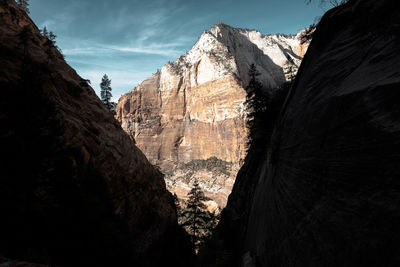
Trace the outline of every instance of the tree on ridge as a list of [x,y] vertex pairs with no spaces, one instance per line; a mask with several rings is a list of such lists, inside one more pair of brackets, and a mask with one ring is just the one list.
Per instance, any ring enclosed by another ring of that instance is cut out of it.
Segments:
[[110,110],[112,110],[113,106],[110,100],[111,100],[112,95],[111,92],[112,90],[111,85],[111,81],[105,73],[100,84],[101,92],[101,99],[106,107],[107,108]]
[[46,43],[54,46],[56,42],[56,37],[57,37],[52,31],[48,31],[46,26],[45,25],[41,31],[41,34],[45,37],[47,38],[47,42]]
[[[320,0],[321,5],[324,5],[328,3],[332,6],[335,7],[339,6],[348,2],[348,0]],[[306,3],[309,4],[313,1],[311,0],[306,0]]]

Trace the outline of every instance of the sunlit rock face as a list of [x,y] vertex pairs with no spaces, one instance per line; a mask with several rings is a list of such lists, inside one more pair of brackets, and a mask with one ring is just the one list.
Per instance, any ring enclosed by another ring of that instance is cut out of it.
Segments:
[[[246,127],[246,114],[244,104],[246,96],[245,88],[249,81],[248,72],[250,64],[255,63],[260,74],[258,78],[266,87],[272,90],[283,83],[297,72],[298,67],[309,43],[301,44],[300,35],[262,35],[259,31],[233,28],[220,22],[210,29],[204,32],[190,51],[176,60],[165,65],[156,73],[119,99],[116,116],[125,131],[135,140],[138,147],[142,150],[152,163],[158,165],[166,175],[167,187],[183,199],[196,178],[207,195],[217,202],[220,207],[224,207],[238,170],[245,156],[248,131]],[[216,179],[213,172],[205,169],[196,171],[191,179],[181,180],[183,169],[175,169],[194,160],[206,160],[215,157],[231,165],[229,173]]]
[[16,262],[21,261],[57,266],[192,266],[187,260],[190,255],[189,247],[178,225],[172,195],[168,192],[161,172],[151,165],[144,155],[133,143],[110,111],[106,109],[91,87],[65,62],[61,53],[48,39],[41,35],[38,28],[14,0],[1,0],[0,5],[0,75],[1,101],[0,108],[2,165],[0,171],[0,261],[2,266],[40,266]]
[[257,155],[250,151],[239,173],[219,226],[219,233],[235,264],[227,266],[297,266],[400,266],[400,189],[400,58],[399,3],[395,1],[355,0],[327,12],[320,22],[275,126],[269,146]]

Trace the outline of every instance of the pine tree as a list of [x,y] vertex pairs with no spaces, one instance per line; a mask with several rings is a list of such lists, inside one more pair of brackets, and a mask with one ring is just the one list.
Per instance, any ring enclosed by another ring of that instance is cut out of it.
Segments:
[[28,7],[29,5],[29,1],[27,0],[17,0],[17,4],[27,13],[29,14],[30,12]]
[[247,116],[247,125],[250,132],[249,137],[248,146],[250,146],[253,140],[257,139],[257,134],[261,132],[258,130],[262,128],[263,118],[266,112],[269,101],[269,95],[264,89],[262,83],[257,80],[257,78],[260,74],[257,70],[255,64],[251,64],[249,71],[249,75],[250,79],[248,86],[246,88],[247,93],[245,105],[248,113]]
[[112,109],[112,104],[110,101],[112,96],[111,92],[112,90],[111,85],[111,81],[105,73],[100,84],[101,92],[101,99],[106,107],[107,108],[110,110]]
[[263,91],[263,87],[262,83],[257,80],[257,77],[261,75],[257,70],[255,65],[253,62],[250,67],[248,75],[249,73],[250,80],[248,85],[246,88],[247,93],[247,97],[246,102],[250,109],[250,112],[255,112],[264,111],[266,108],[265,104],[268,102],[268,98],[266,93]]
[[182,225],[189,234],[190,235],[192,244],[195,249],[195,252],[198,252],[198,250],[201,246],[210,236],[217,223],[217,219],[215,215],[207,210],[206,205],[202,202],[208,200],[201,189],[197,181],[195,181],[193,187],[189,193],[189,198],[186,207],[182,211],[181,217]]
[[51,31],[50,31],[47,37],[48,37],[48,38],[53,44],[53,45],[57,42],[55,40],[57,36]]
[[43,36],[48,37],[48,33],[49,34],[46,26],[44,26],[42,31],[41,32]]
[[56,37],[57,37],[52,31],[48,31],[46,26],[45,25],[42,31],[41,29],[41,34],[45,37],[47,38],[46,44],[49,45],[55,46],[56,42]]

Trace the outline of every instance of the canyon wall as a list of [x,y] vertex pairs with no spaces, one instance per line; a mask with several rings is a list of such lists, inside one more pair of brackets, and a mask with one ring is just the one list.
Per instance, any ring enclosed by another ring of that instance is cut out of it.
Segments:
[[64,60],[55,44],[40,34],[39,30],[23,10],[12,0],[1,0],[0,5],[0,86],[2,95],[0,104],[1,144],[2,157],[0,187],[0,258],[63,266],[160,266],[164,264],[170,266],[189,266],[190,247],[182,230],[178,227],[175,208],[172,196],[166,189],[162,174],[150,164],[144,155],[133,143],[110,112],[106,110],[94,91]]
[[250,151],[237,178],[226,208],[223,212],[213,249],[221,249],[221,241],[227,250],[224,255],[230,255],[232,266],[399,266],[400,218],[400,74],[400,56],[399,3],[394,1],[355,0],[328,11],[320,22],[275,126],[274,132],[261,153]]
[[[234,181],[237,172],[245,157],[247,140],[246,113],[244,105],[246,94],[245,88],[249,81],[248,72],[250,65],[254,63],[261,75],[258,77],[267,90],[273,90],[292,77],[297,71],[309,43],[301,43],[301,31],[296,35],[264,35],[254,30],[237,29],[221,23],[218,23],[210,29],[204,32],[190,51],[176,60],[165,65],[156,73],[119,99],[116,116],[125,131],[135,140],[137,145],[154,165],[159,166],[166,175],[167,187],[183,199],[196,178],[207,196],[211,197],[220,207],[224,207]],[[230,166],[228,170],[221,175],[215,173],[206,168],[192,172],[184,168],[188,165],[192,166],[197,161],[207,161],[204,165],[217,164]]]

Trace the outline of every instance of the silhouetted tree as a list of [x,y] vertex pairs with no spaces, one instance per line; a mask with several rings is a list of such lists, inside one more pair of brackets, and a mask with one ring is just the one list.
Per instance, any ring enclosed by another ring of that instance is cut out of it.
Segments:
[[54,55],[52,49],[53,47],[55,48],[59,51],[62,58],[63,60],[64,58],[64,56],[61,49],[56,45],[56,37],[57,37],[52,31],[48,31],[46,26],[43,26],[45,27],[41,30],[41,34],[46,38],[45,41],[44,45],[47,46],[47,50],[46,50],[49,57],[49,58],[53,58],[55,54]]
[[29,1],[27,0],[17,0],[17,4],[27,13],[29,14],[30,12],[28,7],[29,5]]
[[41,31],[41,34],[46,37],[48,36],[48,31],[46,26],[45,25]]
[[48,31],[46,26],[44,26],[44,27],[41,31],[42,35],[47,38],[46,43],[44,44],[48,45],[52,45],[55,46],[56,42],[56,37],[57,37],[52,31]]
[[101,99],[106,107],[107,108],[110,110],[112,110],[113,106],[111,102],[110,101],[112,96],[111,92],[112,90],[111,85],[111,81],[105,73],[100,84],[101,92]]
[[[350,0],[320,0],[321,5],[329,4],[334,7],[336,7],[343,4],[347,3]],[[312,2],[314,0],[306,0],[307,5],[308,4]]]
[[189,234],[191,238],[192,244],[195,249],[196,253],[204,242],[206,240],[210,237],[217,224],[217,217],[212,213],[208,211],[206,205],[202,202],[208,200],[201,189],[197,181],[195,181],[193,187],[189,193],[189,198],[186,207],[182,209],[181,219],[182,225]]
[[48,35],[48,39],[53,42],[54,45],[56,42],[55,40],[57,36],[56,36],[51,30]]
[[251,64],[249,71],[249,75],[250,79],[248,86],[246,88],[247,93],[247,97],[246,102],[249,107],[250,111],[254,112],[258,112],[263,111],[266,109],[266,105],[265,105],[268,101],[268,94],[263,90],[263,86],[262,83],[257,80],[257,78],[260,74],[257,70],[255,64]]
[[247,125],[250,132],[248,145],[250,145],[252,141],[257,138],[258,129],[262,126],[263,116],[267,110],[269,99],[269,95],[263,87],[262,83],[257,80],[257,78],[260,74],[257,70],[255,64],[251,64],[249,71],[249,75],[250,79],[248,86],[246,87],[247,95],[245,105],[248,113],[247,116]]

